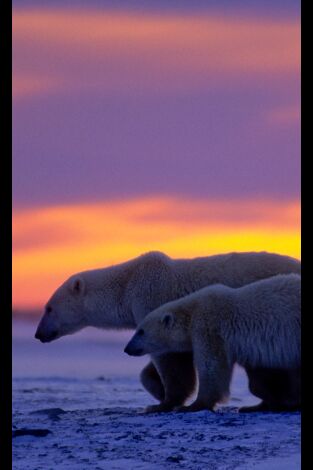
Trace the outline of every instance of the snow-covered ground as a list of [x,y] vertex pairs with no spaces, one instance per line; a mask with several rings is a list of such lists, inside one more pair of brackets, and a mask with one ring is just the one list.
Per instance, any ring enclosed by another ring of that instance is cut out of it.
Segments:
[[[49,344],[42,344],[33,339],[36,323],[20,321],[13,321],[13,405],[13,466],[13,470],[40,470],[71,469],[75,470],[130,469],[183,469],[300,470],[300,425],[301,417],[299,413],[272,413],[237,414],[238,407],[259,402],[248,392],[246,375],[242,369],[236,368],[233,379],[231,397],[227,406],[220,407],[218,412],[176,413],[143,415],[142,408],[155,402],[141,386],[138,375],[148,358],[131,358],[123,353],[123,349],[132,332],[109,332],[89,329]],[[34,430],[41,432],[42,436],[23,435]]]

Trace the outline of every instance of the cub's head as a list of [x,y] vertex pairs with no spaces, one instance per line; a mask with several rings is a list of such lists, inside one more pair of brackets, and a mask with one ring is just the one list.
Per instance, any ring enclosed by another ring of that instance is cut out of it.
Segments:
[[123,351],[132,356],[141,356],[145,354],[161,354],[170,352],[191,350],[191,346],[189,329],[183,316],[178,313],[168,310],[161,310],[157,309],[149,314],[139,325],[135,333]]
[[65,335],[75,333],[86,326],[86,320],[85,295],[86,287],[84,277],[77,275],[70,278],[56,290],[46,305],[44,314],[40,321],[34,336],[42,342],[50,342]]

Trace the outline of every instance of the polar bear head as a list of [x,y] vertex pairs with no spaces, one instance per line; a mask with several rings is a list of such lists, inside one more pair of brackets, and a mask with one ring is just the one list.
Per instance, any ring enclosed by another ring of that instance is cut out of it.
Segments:
[[83,275],[79,276],[78,275],[70,278],[57,289],[45,306],[45,312],[39,323],[35,336],[38,339],[42,342],[50,342],[62,336],[73,333],[87,326],[85,317],[86,313],[84,302],[86,291],[86,284]]
[[192,350],[189,327],[189,319],[184,312],[176,311],[163,306],[157,309],[146,316],[144,320],[139,324],[135,333],[123,351],[132,356],[141,356],[145,354],[162,354],[170,352],[180,352]]
[[44,314],[41,319],[36,332],[35,337],[42,342],[50,342],[66,335],[72,334],[88,326],[93,326],[103,328],[116,328],[121,320],[121,312],[117,309],[120,307],[123,296],[124,283],[116,269],[110,268],[103,270],[94,270],[86,271],[73,275],[58,288],[46,304]]
[[169,296],[172,288],[170,275],[171,271],[170,258],[160,252],[150,252],[124,263],[100,269],[93,269],[73,275],[58,288],[47,303],[45,308],[45,312],[38,326],[35,337],[43,342],[49,342],[66,335],[74,333],[87,326],[109,329],[120,328],[134,328],[142,316],[143,308],[148,302],[154,304],[158,301]]

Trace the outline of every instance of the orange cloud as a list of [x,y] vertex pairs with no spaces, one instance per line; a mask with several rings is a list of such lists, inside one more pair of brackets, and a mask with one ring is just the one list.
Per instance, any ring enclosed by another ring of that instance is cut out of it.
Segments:
[[[97,88],[104,91],[147,90],[164,91],[193,89],[199,87],[218,86],[220,82],[245,81],[249,78],[286,78],[289,74],[298,75],[300,60],[300,30],[299,21],[284,19],[274,21],[267,18],[240,18],[236,16],[224,16],[217,14],[189,15],[124,13],[107,11],[52,9],[33,9],[14,8],[13,13],[13,31],[14,73],[17,80],[26,73],[36,73],[40,76],[56,74],[56,92],[61,82],[65,91]],[[14,97],[23,95],[15,93]]]
[[233,251],[265,250],[289,255],[300,258],[300,206],[298,202],[281,203],[270,201],[207,201],[160,197],[151,197],[124,201],[113,201],[104,203],[46,207],[34,209],[15,210],[13,216],[13,304],[15,308],[31,308],[43,306],[56,287],[74,272],[111,265],[128,259],[150,250],[160,250],[174,257],[193,257]]

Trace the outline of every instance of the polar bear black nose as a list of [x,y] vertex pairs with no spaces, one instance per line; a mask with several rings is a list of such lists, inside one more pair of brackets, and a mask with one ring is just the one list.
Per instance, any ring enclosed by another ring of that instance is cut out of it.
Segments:
[[39,328],[38,328],[35,334],[35,338],[40,340],[43,344],[44,343],[50,342],[57,338],[58,334],[58,332],[57,331],[53,331],[48,334],[43,333]]
[[134,347],[130,344],[128,344],[123,351],[129,355],[134,356],[138,356],[142,355],[143,351],[143,349],[141,348],[136,348]]
[[39,331],[39,330],[38,328],[35,334],[35,338],[41,341],[41,342],[45,342],[45,338],[43,334]]

